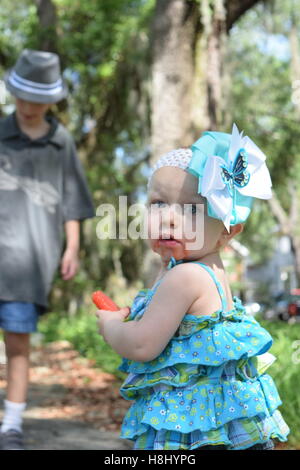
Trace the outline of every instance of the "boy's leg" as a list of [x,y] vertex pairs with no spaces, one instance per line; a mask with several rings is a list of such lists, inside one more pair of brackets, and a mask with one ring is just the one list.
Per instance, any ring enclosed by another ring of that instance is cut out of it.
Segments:
[[7,364],[7,394],[6,396],[7,400],[16,403],[25,403],[27,398],[27,393],[29,378],[29,365],[30,343],[30,334],[26,333],[14,333],[5,331],[4,334],[4,339],[6,348]]
[[21,302],[0,302],[0,326],[4,331],[4,338],[7,360],[7,385],[6,400],[4,400],[4,414],[0,434],[0,438],[2,449],[9,450],[18,449],[22,449],[22,424],[23,412],[26,405],[29,375],[30,337],[30,332],[36,331],[39,312],[38,308],[33,304]]
[[23,414],[26,404],[29,375],[29,352],[30,348],[29,339],[30,335],[10,332],[5,332],[4,337],[7,359],[7,386],[6,399],[4,402],[4,414],[1,429],[1,433],[6,433],[11,430],[17,431],[18,433],[22,433],[22,426]]

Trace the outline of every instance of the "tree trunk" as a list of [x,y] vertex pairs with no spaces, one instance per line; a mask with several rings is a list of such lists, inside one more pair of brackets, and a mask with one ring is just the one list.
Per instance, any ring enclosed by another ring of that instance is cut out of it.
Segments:
[[[206,39],[205,43],[206,57],[206,72],[207,94],[207,112],[208,120],[207,127],[212,130],[217,130],[222,123],[222,107],[223,95],[222,91],[223,85],[223,65],[224,53],[226,42],[226,12],[222,0],[216,2],[212,13],[210,22],[204,21],[205,26],[203,35]],[[202,17],[202,22],[206,11],[203,8]],[[201,124],[199,121],[198,124],[201,130]],[[201,3],[204,5],[205,1]]]
[[224,52],[227,33],[240,16],[260,0],[215,0],[212,4],[211,0],[201,0],[200,4],[192,0],[157,0],[154,15],[152,32],[153,40],[152,93],[152,164],[162,154],[174,148],[181,146],[189,146],[199,135],[203,130],[220,128],[223,121],[222,113],[223,109],[222,85]]
[[162,154],[176,147],[189,145],[192,139],[190,123],[192,104],[192,87],[194,72],[194,46],[197,35],[198,9],[196,3],[183,0],[157,0],[152,31],[153,39],[153,54],[152,77],[153,82],[152,105],[152,154],[155,160]]
[[36,0],[37,10],[37,14],[39,19],[40,29],[40,41],[39,49],[45,51],[53,52],[57,52],[57,38],[56,27],[57,23],[56,8],[52,0]]

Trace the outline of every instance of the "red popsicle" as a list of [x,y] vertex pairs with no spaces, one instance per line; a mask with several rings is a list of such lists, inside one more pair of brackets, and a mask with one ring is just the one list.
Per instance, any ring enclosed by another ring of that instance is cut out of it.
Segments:
[[105,294],[102,291],[98,290],[99,291],[95,291],[92,295],[92,299],[97,308],[101,310],[106,310],[115,311],[119,310],[119,308],[112,299],[111,299]]

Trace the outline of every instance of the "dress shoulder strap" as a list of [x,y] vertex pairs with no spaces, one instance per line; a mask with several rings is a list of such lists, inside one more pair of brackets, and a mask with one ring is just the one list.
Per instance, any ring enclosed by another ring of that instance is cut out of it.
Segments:
[[[222,310],[226,312],[228,308],[227,305],[226,295],[225,294],[221,284],[218,280],[214,272],[210,267],[205,264],[198,261],[188,261],[193,263],[198,264],[204,268],[210,275],[215,283],[216,286],[220,296],[222,304]],[[187,261],[181,260],[177,260],[176,261],[174,257],[171,257],[169,264],[167,268],[168,270],[171,269],[178,264],[180,264]],[[152,290],[153,294],[157,288],[162,280],[162,277],[155,285],[151,290]]]
[[218,280],[214,272],[210,267],[205,264],[200,262],[194,261],[194,263],[198,264],[204,268],[210,275],[214,281],[215,283],[221,299],[223,312],[224,311],[227,311],[227,303],[226,296],[223,289],[221,284]]

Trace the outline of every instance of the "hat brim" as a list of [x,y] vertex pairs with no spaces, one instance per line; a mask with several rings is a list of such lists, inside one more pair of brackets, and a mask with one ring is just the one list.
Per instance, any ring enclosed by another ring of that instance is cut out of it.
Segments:
[[14,96],[25,101],[43,104],[53,104],[58,102],[65,98],[68,94],[68,88],[65,82],[63,82],[62,90],[58,93],[52,96],[41,94],[31,93],[14,86],[10,83],[9,79],[11,71],[8,71],[4,76],[4,80],[7,90]]

